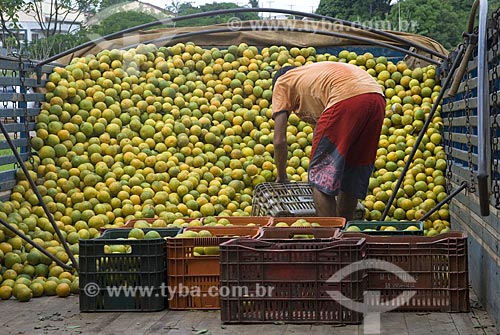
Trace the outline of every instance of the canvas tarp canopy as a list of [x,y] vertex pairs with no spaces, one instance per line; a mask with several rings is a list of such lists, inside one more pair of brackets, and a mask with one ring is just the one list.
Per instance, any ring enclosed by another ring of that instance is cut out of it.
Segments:
[[[103,49],[125,49],[141,43],[153,43],[159,46],[167,46],[180,42],[185,43],[190,41],[202,47],[225,47],[238,44],[243,42],[258,47],[263,47],[275,45],[290,47],[305,47],[376,46],[377,42],[382,42],[394,46],[410,50],[439,61],[439,58],[419,49],[411,47],[400,42],[374,32],[345,25],[322,21],[302,20],[260,20],[256,21],[240,21],[230,24],[225,23],[216,25],[206,26],[167,28],[144,30],[129,33],[121,37],[110,40],[101,41],[61,58],[56,62],[67,65],[75,57],[81,57],[91,54],[96,54]],[[440,44],[432,39],[424,36],[403,32],[383,30],[405,39],[409,44],[413,43],[435,51],[444,56],[448,55],[448,51]],[[427,62],[408,56],[405,61],[413,65],[424,66]],[[341,36],[324,35],[321,32],[334,33]],[[219,30],[219,32],[208,32],[211,30]],[[296,29],[304,31],[291,31]],[[222,31],[228,28],[231,30]],[[363,41],[358,40],[360,37]]]

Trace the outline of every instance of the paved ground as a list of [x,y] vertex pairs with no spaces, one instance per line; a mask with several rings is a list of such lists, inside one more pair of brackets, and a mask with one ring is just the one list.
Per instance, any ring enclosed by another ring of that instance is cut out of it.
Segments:
[[[67,298],[49,297],[38,298],[26,303],[21,303],[16,300],[0,301],[0,334],[49,334],[53,335],[60,334],[132,334],[205,335],[228,335],[251,334],[273,335],[296,334],[312,335],[329,334],[341,335],[364,334],[363,326],[319,325],[287,325],[283,324],[251,325],[221,325],[219,311],[177,311],[169,310],[151,313],[80,313],[78,296],[72,296]],[[386,313],[381,316],[382,323],[381,334],[390,335],[454,335],[496,335],[497,331],[480,305],[471,297],[472,308],[470,313]]]

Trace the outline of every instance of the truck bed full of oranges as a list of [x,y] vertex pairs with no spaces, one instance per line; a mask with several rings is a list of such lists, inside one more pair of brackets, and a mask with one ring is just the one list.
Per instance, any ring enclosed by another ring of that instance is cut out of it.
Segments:
[[[205,49],[188,42],[165,47],[141,45],[129,50],[105,50],[97,54],[75,59],[65,67],[58,67],[48,76],[46,100],[37,119],[36,134],[31,140],[35,155],[27,165],[45,202],[73,252],[78,255],[78,240],[97,237],[101,227],[122,226],[128,219],[158,217],[158,227],[165,226],[182,217],[200,218],[209,216],[250,215],[253,189],[258,183],[275,180],[275,168],[273,154],[273,121],[271,117],[271,80],[276,70],[287,64],[299,66],[310,62],[339,61],[355,64],[369,72],[384,87],[387,108],[374,171],[364,203],[368,220],[379,220],[408,156],[440,90],[434,65],[410,70],[402,60],[394,63],[383,56],[361,55],[345,50],[336,55],[317,53],[313,47],[304,48],[275,46],[260,49],[243,43],[223,49]],[[21,297],[49,294],[65,295],[78,287],[77,277],[58,266],[4,227],[0,225],[0,298],[9,298],[11,294]],[[388,220],[411,220],[420,218],[446,196],[444,171],[447,164],[441,138],[443,122],[438,108],[391,208]],[[0,217],[18,228],[65,263],[69,259],[23,173],[19,169],[17,185],[13,188],[10,201],[0,202]],[[314,127],[291,114],[288,128],[289,160],[287,171],[292,181],[306,181]],[[425,222],[425,234],[432,235],[449,230],[448,209],[445,205]]]

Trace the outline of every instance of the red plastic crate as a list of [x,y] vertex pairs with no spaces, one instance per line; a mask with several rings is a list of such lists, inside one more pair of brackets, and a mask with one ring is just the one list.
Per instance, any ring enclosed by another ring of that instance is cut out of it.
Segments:
[[274,226],[280,222],[284,222],[290,225],[291,224],[300,219],[303,219],[310,223],[314,222],[319,223],[321,227],[332,227],[343,228],[346,224],[346,219],[342,217],[272,217],[271,221],[269,226]]
[[221,319],[223,323],[272,323],[276,322],[297,323],[334,323],[357,324],[362,321],[364,314],[350,310],[331,297],[329,291],[341,292],[347,299],[362,302],[366,285],[367,276],[364,270],[353,272],[336,283],[328,280],[342,268],[364,259],[366,246],[364,238],[352,239],[320,241],[292,240],[270,241],[251,239],[235,239],[221,244],[221,287],[225,287],[226,291],[221,297]]
[[[401,279],[395,274],[382,270],[368,269],[368,290],[380,292],[380,303],[397,307],[394,311],[407,312],[468,312],[470,308],[468,282],[468,260],[467,233],[455,231],[430,237],[422,236],[376,236],[359,233],[344,232],[339,235],[340,239],[349,237],[365,238],[367,246],[367,259],[374,259],[388,262],[396,265],[413,277],[414,283],[410,282],[407,276]],[[401,295],[413,291],[417,293],[405,304],[399,307]],[[375,300],[370,303],[376,305]]]
[[[171,295],[169,298],[169,308],[178,310],[201,309],[220,309],[219,295],[216,291],[220,283],[220,259],[219,255],[208,255],[194,256],[194,247],[216,247],[221,243],[232,239],[236,236],[247,237],[252,237],[258,234],[260,227],[244,226],[220,227],[204,227],[185,227],[184,231],[189,230],[194,231],[207,230],[211,232],[214,237],[178,238],[167,238],[167,260],[168,284],[171,289]],[[181,287],[188,289],[189,292],[193,292],[196,294],[187,294],[181,291]]]
[[262,227],[258,236],[257,235],[257,239],[291,239],[298,240],[298,239],[307,241],[309,240],[303,237],[305,235],[312,236],[312,239],[328,239],[335,238],[340,232],[340,228],[330,227],[277,227],[271,226],[269,227]]

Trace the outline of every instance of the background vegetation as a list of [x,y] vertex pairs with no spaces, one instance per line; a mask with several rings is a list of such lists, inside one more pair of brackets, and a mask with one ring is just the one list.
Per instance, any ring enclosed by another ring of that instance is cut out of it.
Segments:
[[[59,21],[71,12],[91,16],[111,6],[127,3],[129,0],[57,0],[47,18],[42,20],[40,0],[1,0],[0,5],[0,27],[5,33],[0,35],[1,42],[4,47],[20,50],[32,59],[42,59],[78,45],[89,40],[89,36],[102,36],[128,28],[157,20],[151,14],[134,11],[126,11],[111,15],[94,25],[81,27],[75,21],[70,32],[62,32]],[[430,37],[438,41],[451,51],[463,40],[462,35],[466,27],[473,1],[453,0],[349,0],[321,0],[316,13],[354,22],[375,28],[405,31]],[[181,16],[201,12],[242,7],[235,3],[229,2],[216,2],[194,7],[190,2],[182,0],[173,0],[165,9],[174,16]],[[29,12],[40,23],[44,37],[31,45],[15,39],[21,27],[18,16],[19,11]],[[226,22],[230,17],[237,16],[243,20],[258,19],[257,13],[242,13],[237,15],[231,14],[214,16],[175,23],[179,26],[200,26]],[[489,1],[490,12],[499,7],[500,0]],[[251,0],[243,7],[258,7],[258,0]]]

